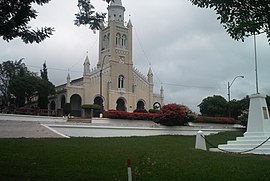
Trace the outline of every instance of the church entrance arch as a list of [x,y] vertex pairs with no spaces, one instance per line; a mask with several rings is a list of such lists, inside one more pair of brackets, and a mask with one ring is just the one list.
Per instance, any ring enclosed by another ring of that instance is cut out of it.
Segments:
[[116,110],[125,111],[127,110],[125,100],[123,98],[119,98],[116,103],[117,103]]
[[81,96],[77,95],[79,94],[76,94],[72,95],[70,99],[71,107],[71,116],[80,117],[81,115],[81,103],[82,101]]
[[102,106],[103,105],[103,101],[102,97],[98,96],[96,98],[95,96],[94,103],[94,104]]
[[143,100],[139,100],[137,103],[137,106],[136,110],[144,110],[145,108],[145,104]]
[[[96,98],[95,96],[94,103],[94,104],[98,105],[103,106],[103,98],[99,96],[97,96]],[[99,117],[102,110],[94,110],[93,115],[95,117]]]

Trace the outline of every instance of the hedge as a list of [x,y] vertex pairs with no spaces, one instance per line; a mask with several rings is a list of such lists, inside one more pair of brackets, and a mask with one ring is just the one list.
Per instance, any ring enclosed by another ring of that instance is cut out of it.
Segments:
[[194,122],[199,123],[214,123],[229,124],[235,124],[237,122],[234,118],[228,117],[210,117],[202,116],[198,116],[194,121]]
[[113,110],[107,110],[109,111],[104,111],[104,112],[103,116],[107,118],[117,119],[121,119],[138,120],[149,120],[153,121],[159,117],[159,114],[151,113],[144,113],[134,112],[132,113],[123,111]]

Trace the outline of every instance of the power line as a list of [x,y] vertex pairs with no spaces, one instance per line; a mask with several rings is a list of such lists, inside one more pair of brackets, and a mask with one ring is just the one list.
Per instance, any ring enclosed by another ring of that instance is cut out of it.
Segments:
[[[170,86],[181,87],[191,88],[206,89],[228,89],[224,87],[224,88],[208,86],[200,86],[188,84],[179,84],[175,83],[163,82],[159,81],[161,82],[153,82],[156,84],[166,85]],[[66,72],[70,71],[68,72],[81,73],[82,75],[83,71],[79,71],[67,69],[64,69],[52,67],[47,67],[48,70],[54,70],[59,71]],[[27,67],[29,67],[41,69],[41,67],[39,66],[32,65],[26,64]],[[105,76],[110,77],[112,76],[106,75],[102,75]],[[117,76],[113,76],[111,77],[117,78]]]
[[[137,32],[135,26],[134,28],[136,37],[138,41],[140,47],[145,57],[148,62],[150,67],[151,67],[151,63],[148,56],[147,55],[144,49],[140,40]],[[157,78],[162,85],[162,82],[158,75],[157,75],[153,69],[152,70],[154,74],[156,78],[157,76]]]
[[[228,89],[224,87],[225,88],[218,87],[204,86],[189,85],[185,84],[168,83],[165,82],[164,84],[164,82],[160,84],[164,85],[173,86],[181,87],[192,88],[207,89]],[[153,82],[156,84],[158,84],[158,82]]]

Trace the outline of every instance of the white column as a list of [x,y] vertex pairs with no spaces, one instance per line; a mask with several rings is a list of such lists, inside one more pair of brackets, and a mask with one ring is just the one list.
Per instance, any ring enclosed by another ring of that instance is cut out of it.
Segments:
[[255,94],[250,96],[249,116],[248,118],[247,131],[245,134],[247,136],[251,135],[252,136],[260,136],[264,134],[270,134],[270,122],[268,109],[265,98],[266,96],[259,94]]

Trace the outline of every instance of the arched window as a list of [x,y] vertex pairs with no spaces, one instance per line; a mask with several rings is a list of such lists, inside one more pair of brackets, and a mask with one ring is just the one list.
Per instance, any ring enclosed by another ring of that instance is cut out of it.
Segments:
[[81,116],[81,106],[82,100],[80,95],[76,94],[75,94],[73,95],[72,95],[70,99],[71,107],[71,111],[70,115],[72,116],[79,117]]
[[145,105],[144,101],[141,100],[137,102],[137,108],[135,109],[140,110],[144,110],[145,109]]
[[123,98],[119,98],[116,103],[117,104],[116,109],[116,110],[125,111],[127,110],[126,106],[126,102]]
[[120,88],[120,89],[124,88],[124,76],[122,75],[121,74],[118,78],[118,88]]
[[121,44],[122,42],[122,46],[125,50],[127,47],[127,39],[126,35],[123,35],[122,37],[122,41]]
[[116,46],[119,47],[120,47],[121,43],[121,37],[120,33],[117,33],[116,36]]

